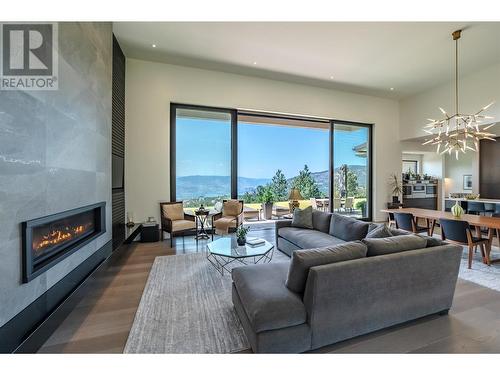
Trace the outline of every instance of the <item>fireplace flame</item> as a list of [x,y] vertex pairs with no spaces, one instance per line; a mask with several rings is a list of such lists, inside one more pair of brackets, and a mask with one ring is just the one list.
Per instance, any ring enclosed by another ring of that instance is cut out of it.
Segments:
[[53,230],[49,233],[41,237],[39,241],[33,243],[33,250],[37,251],[45,250],[44,249],[70,240],[77,237],[81,234],[85,232],[93,224],[89,223],[84,225],[79,225],[72,227],[67,226],[63,229]]

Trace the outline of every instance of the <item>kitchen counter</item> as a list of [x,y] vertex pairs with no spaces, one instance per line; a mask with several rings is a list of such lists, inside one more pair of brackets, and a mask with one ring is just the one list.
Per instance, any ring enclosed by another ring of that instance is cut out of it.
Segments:
[[445,198],[445,200],[458,201],[474,202],[483,203],[500,204],[500,199],[482,199],[484,198],[475,199],[455,198]]

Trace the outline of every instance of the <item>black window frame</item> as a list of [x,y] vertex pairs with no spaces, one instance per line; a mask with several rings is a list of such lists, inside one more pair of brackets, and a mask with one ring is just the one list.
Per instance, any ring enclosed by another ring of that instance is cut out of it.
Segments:
[[[227,113],[231,115],[231,192],[230,194],[232,199],[237,199],[238,188],[237,184],[238,174],[238,115],[247,115],[264,117],[329,123],[329,196],[333,197],[334,183],[333,185],[334,171],[334,124],[349,125],[360,127],[368,128],[368,159],[367,163],[368,173],[368,186],[369,194],[367,194],[367,217],[360,218],[360,220],[367,221],[372,221],[373,217],[373,132],[374,124],[316,117],[285,115],[273,113],[259,112],[222,107],[176,103],[171,102],[170,108],[170,201],[176,201],[176,120],[176,114],[178,109],[186,109]],[[331,203],[329,206],[330,212],[334,212]]]

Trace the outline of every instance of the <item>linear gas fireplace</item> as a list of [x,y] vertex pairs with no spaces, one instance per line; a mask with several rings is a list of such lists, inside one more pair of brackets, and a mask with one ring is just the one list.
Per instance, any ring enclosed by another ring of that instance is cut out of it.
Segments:
[[23,239],[23,282],[29,282],[100,235],[106,231],[105,218],[105,201],[95,204],[36,219],[22,223]]

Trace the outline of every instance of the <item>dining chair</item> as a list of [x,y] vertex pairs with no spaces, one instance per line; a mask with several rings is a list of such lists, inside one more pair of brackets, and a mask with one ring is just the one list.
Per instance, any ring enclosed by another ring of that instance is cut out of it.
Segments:
[[439,219],[442,239],[444,241],[455,243],[468,246],[468,268],[471,269],[474,251],[479,246],[481,249],[482,257],[486,259],[487,264],[490,265],[490,260],[489,256],[491,249],[489,239],[473,236],[469,223],[466,221],[450,219]]
[[318,203],[316,199],[317,198],[310,198],[311,205],[313,209],[318,210]]
[[339,198],[334,198],[333,201],[334,205],[333,206],[334,211],[340,211],[341,205],[341,199]]
[[467,204],[467,214],[470,214],[481,215],[481,213],[486,213],[485,204],[481,202],[476,202],[468,201]]
[[394,213],[390,212],[389,211],[388,226],[389,228],[393,228],[393,227],[395,228],[396,227],[395,216],[394,218]]
[[430,229],[428,223],[426,227],[419,226],[416,219],[413,215],[414,214],[408,213],[394,212],[394,216],[397,229],[402,229],[410,232],[417,233],[415,234],[425,232],[430,236]]
[[[489,237],[490,242],[490,246],[492,246],[493,242],[493,236],[496,235],[498,241],[498,245],[500,248],[500,229],[497,228],[497,229],[491,231],[490,234],[490,239]],[[492,217],[495,217],[500,218],[500,213],[496,213],[496,212],[492,214]]]
[[345,201],[344,208],[346,211],[349,210],[349,212],[352,212],[354,207],[354,197],[347,197]]

